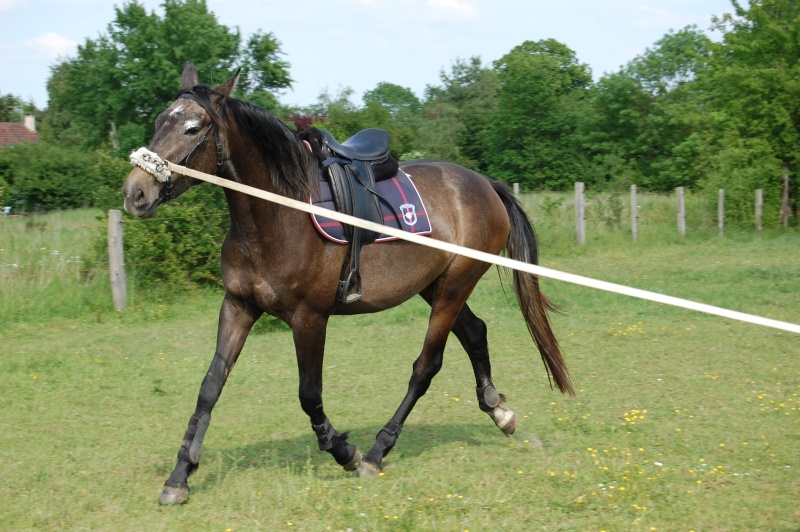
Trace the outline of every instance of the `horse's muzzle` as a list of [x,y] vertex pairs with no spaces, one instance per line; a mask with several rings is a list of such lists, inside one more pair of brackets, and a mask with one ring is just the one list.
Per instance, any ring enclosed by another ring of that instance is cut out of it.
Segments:
[[122,190],[125,211],[133,215],[147,218],[155,215],[158,206],[160,202],[160,194],[161,188],[150,174],[143,170],[136,168],[130,173],[123,186]]

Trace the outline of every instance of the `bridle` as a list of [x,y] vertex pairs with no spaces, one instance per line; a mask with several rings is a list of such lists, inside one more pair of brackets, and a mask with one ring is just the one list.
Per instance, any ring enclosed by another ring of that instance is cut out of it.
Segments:
[[[186,155],[181,158],[177,164],[181,166],[187,166],[190,158],[200,146],[204,144],[208,138],[208,135],[212,127],[214,128],[214,138],[216,146],[217,158],[217,166],[214,175],[218,175],[225,161],[223,153],[223,149],[219,133],[219,124],[212,120],[212,124],[207,128],[203,135],[193,147],[189,151]],[[165,201],[173,200],[173,186],[171,176],[167,176],[165,183]],[[184,98],[197,101],[195,95],[191,92],[187,92],[180,95],[178,98]],[[224,102],[220,107],[219,112],[221,113],[224,106]]]

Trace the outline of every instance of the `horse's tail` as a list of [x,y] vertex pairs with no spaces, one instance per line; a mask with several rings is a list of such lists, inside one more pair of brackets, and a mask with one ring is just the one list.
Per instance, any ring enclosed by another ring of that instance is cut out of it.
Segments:
[[[562,357],[559,345],[552,330],[547,310],[555,311],[559,310],[544,296],[540,290],[538,277],[532,274],[513,270],[513,283],[516,297],[530,333],[538,348],[548,374],[562,393],[575,395],[566,365]],[[534,229],[530,220],[517,199],[505,183],[492,181],[493,187],[505,206],[510,222],[510,234],[505,248],[509,257],[515,260],[532,264],[538,264],[537,242]]]

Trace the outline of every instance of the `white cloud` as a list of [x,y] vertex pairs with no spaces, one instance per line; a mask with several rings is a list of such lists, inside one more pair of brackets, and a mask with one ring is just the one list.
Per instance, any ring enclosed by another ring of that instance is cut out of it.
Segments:
[[24,7],[24,2],[20,0],[0,0],[0,13],[8,12],[20,8]]
[[636,28],[649,30],[654,29],[658,30],[679,29],[692,22],[691,17],[677,12],[672,12],[666,9],[642,3],[637,6],[637,12],[633,19],[633,24]]
[[457,21],[470,20],[479,18],[480,12],[471,0],[396,0],[389,2],[374,0],[344,0],[356,17],[373,20],[377,20],[384,25],[397,24],[428,24],[439,21]]
[[50,60],[56,59],[61,56],[66,56],[74,52],[78,43],[53,32],[49,32],[32,39],[26,39],[24,42],[25,47],[39,57]]
[[434,9],[440,13],[444,14],[444,13],[457,16],[461,18],[477,18],[479,12],[476,7],[460,0],[427,0],[427,6]]

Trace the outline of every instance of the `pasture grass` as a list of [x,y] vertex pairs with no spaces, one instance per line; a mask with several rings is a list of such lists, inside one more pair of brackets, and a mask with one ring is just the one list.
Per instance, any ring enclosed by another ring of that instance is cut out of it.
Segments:
[[112,310],[107,264],[98,266],[93,249],[97,238],[107,229],[98,218],[100,212],[94,209],[75,210],[28,216],[13,216],[0,218],[0,331],[16,322],[37,322],[63,318],[77,318],[102,315]]
[[[6,529],[289,530],[796,530],[800,515],[796,500],[800,487],[800,359],[796,335],[547,280],[543,289],[567,314],[552,318],[576,385],[577,397],[565,397],[552,390],[507,286],[505,295],[493,269],[478,286],[469,304],[488,324],[495,383],[519,418],[517,434],[507,439],[477,407],[470,362],[453,338],[447,348],[444,367],[410,417],[381,477],[371,480],[352,478],[319,450],[297,399],[297,374],[290,332],[278,330],[251,336],[214,412],[188,505],[160,508],[155,501],[174,459],[213,350],[219,293],[200,290],[101,318],[18,321],[5,327],[0,365],[0,476],[0,516]],[[799,323],[797,232],[729,233],[723,239],[709,234],[632,245],[619,231],[595,232],[585,247],[574,244],[537,221],[544,266]],[[365,451],[401,400],[428,320],[426,304],[416,299],[396,309],[375,315],[332,318],[325,365],[325,409],[339,430],[352,430],[351,439]]]

